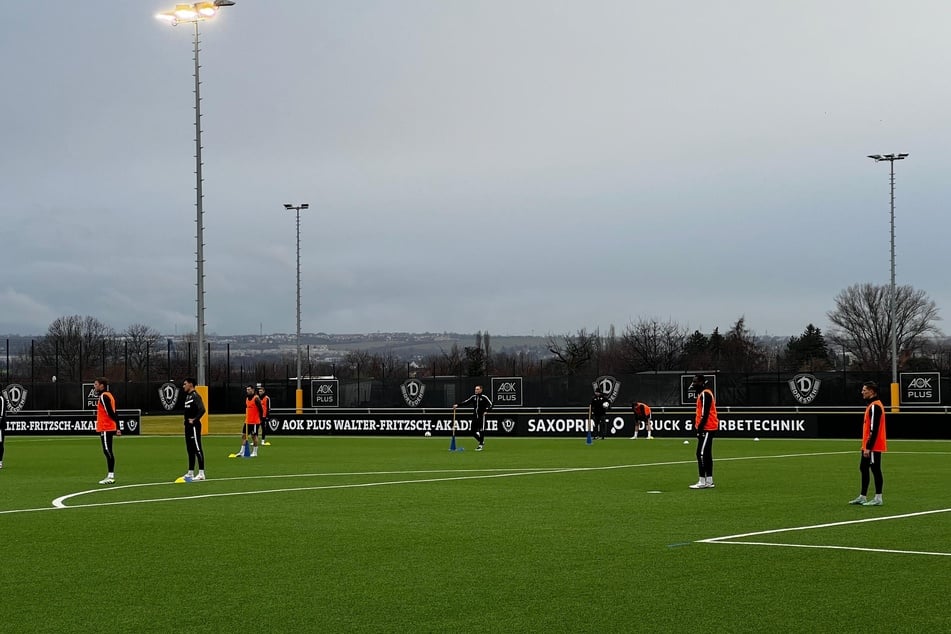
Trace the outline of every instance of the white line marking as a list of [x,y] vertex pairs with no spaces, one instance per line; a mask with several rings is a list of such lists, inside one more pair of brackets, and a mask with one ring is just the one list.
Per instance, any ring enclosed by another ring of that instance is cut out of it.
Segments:
[[699,540],[695,543],[725,544],[734,545],[754,545],[765,546],[859,551],[885,553],[925,555],[934,556],[951,556],[951,553],[906,550],[853,547],[834,545],[825,545],[747,541],[742,538],[765,535],[828,528],[873,522],[917,517],[934,514],[951,512],[951,508],[948,508],[886,516],[875,517],[806,526],[767,530]]
[[[269,493],[381,486],[396,484],[428,483],[470,479],[479,479],[525,475],[607,470],[692,464],[696,461],[686,460],[590,467],[566,467],[476,470],[391,471],[373,472],[308,474],[294,474],[225,478],[218,481],[250,479],[370,475],[398,475],[432,473],[486,472],[491,471],[490,475],[376,482],[368,483],[314,486],[227,493],[191,495],[176,497],[88,504],[67,506],[66,501],[79,496],[120,489],[175,484],[170,482],[146,483],[91,489],[61,496],[52,501],[53,508],[85,508],[89,507],[206,498]],[[855,453],[850,451],[803,453],[778,455],[729,457],[720,459],[722,461],[730,461],[795,457],[809,457]]]
[[[312,487],[302,487],[256,491],[192,495],[176,497],[66,506],[65,501],[79,496],[113,490],[142,487],[171,485],[176,486],[174,482],[167,481],[96,488],[64,495],[54,499],[51,507],[46,507],[0,510],[0,515],[17,513],[117,505],[195,499],[264,493],[272,493],[339,488],[349,488],[447,481],[473,478],[454,478],[414,480],[386,481],[382,482]],[[316,477],[358,476],[363,475],[397,475],[431,473],[440,473],[505,472],[500,475],[476,476],[481,478],[552,473],[561,473],[694,464],[695,459],[649,463],[614,465],[595,467],[549,467],[498,469],[396,471],[319,473],[315,474],[286,474],[221,478],[212,479],[208,482],[253,479]],[[717,458],[720,462],[764,459],[826,456],[856,453],[851,451],[820,452]]]
[[44,511],[59,510],[58,508],[53,506],[48,507],[30,508],[4,510],[0,511],[0,515],[7,514],[11,514],[33,512]]
[[[386,481],[352,484],[323,485],[317,486],[248,491],[231,492],[174,497],[84,504],[69,506],[62,505],[62,501],[85,492],[57,498],[53,503],[61,502],[56,508],[87,508],[160,502],[254,495],[269,493],[276,493],[373,487],[403,484],[413,484],[496,478],[574,471],[575,469],[559,469],[544,471],[526,471],[441,478],[431,478],[408,480]],[[96,489],[91,491],[100,491],[103,489]]]
[[951,556],[951,553],[943,552],[915,551],[908,550],[886,549],[840,546],[799,544],[783,543],[757,542],[739,541],[724,541],[720,542],[708,542],[711,543],[741,545],[754,545],[780,547],[811,548],[816,549],[822,549],[845,550],[884,553],[924,555],[937,556]]
[[[486,472],[535,472],[543,468],[515,468],[513,469],[475,469],[453,470],[386,471],[364,472],[340,472],[297,474],[278,474],[251,476],[241,476],[225,478],[216,478],[211,482],[219,482],[243,480],[253,480],[283,478],[330,477],[345,476],[382,475],[401,475],[435,473]],[[52,503],[55,508],[78,508],[81,506],[68,507],[63,503],[67,500],[82,495],[114,490],[158,486],[164,486],[178,484],[174,482],[162,481],[163,482],[143,483],[107,487],[105,486],[69,494],[56,498]],[[191,496],[183,496],[175,499],[186,499]],[[12,511],[1,511],[6,514]]]
[[872,522],[906,518],[932,514],[950,512],[951,508],[925,511],[889,516],[882,516],[814,525],[767,530],[706,539],[697,541],[701,543],[714,543],[754,536],[825,528]]

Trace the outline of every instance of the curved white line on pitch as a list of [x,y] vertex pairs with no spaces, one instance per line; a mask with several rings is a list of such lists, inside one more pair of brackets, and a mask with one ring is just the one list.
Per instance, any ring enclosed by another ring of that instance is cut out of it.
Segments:
[[101,503],[82,504],[71,506],[60,506],[51,508],[86,508],[175,501],[264,494],[338,489],[363,488],[404,484],[432,483],[465,480],[510,477],[548,473],[557,473],[565,471],[574,471],[579,469],[566,469],[564,470],[534,471],[526,471],[442,478],[432,478],[375,482],[352,484],[326,485],[263,490],[231,492],[136,500],[131,500]]
[[[167,482],[134,484],[115,487],[93,489],[65,495],[53,500],[53,508],[81,508],[209,498],[259,494],[351,488],[363,488],[401,484],[428,483],[556,473],[564,473],[692,464],[696,461],[686,460],[590,467],[547,467],[512,469],[436,470],[301,474],[292,474],[222,478],[217,481],[252,479],[370,475],[398,475],[436,473],[481,473],[482,475],[440,478],[431,478],[334,485],[322,485],[316,486],[192,495],[136,500],[83,504],[67,506],[65,501],[87,494],[119,489],[174,484]],[[722,458],[718,461],[730,461],[852,454],[852,450],[832,452],[804,453],[764,456],[746,456]]]
[[[533,472],[543,468],[514,468],[512,469],[473,469],[413,470],[391,471],[351,472],[338,472],[295,474],[277,474],[250,476],[241,476],[213,479],[214,482],[284,478],[329,477],[348,476],[381,475],[402,475],[436,473],[507,472]],[[66,500],[88,494],[121,489],[175,485],[175,482],[161,481],[163,482],[141,483],[108,487],[101,487],[64,495],[53,500],[52,505],[56,508],[79,508],[79,506],[73,507],[68,507],[64,504]],[[190,496],[183,496],[183,500]]]

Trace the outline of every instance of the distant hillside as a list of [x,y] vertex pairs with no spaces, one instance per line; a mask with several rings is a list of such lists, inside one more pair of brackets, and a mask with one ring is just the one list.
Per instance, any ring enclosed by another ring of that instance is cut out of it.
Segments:
[[[353,351],[364,351],[374,354],[390,353],[405,361],[416,360],[449,352],[455,344],[460,350],[475,345],[476,337],[475,333],[429,333],[377,332],[340,334],[316,333],[301,333],[301,345],[309,349],[310,357],[315,360],[334,361]],[[214,352],[226,348],[233,357],[253,357],[261,359],[289,358],[296,353],[296,333],[291,333],[229,335],[207,334],[206,338]],[[551,356],[547,344],[548,336],[518,335],[494,335],[489,333],[491,350],[493,354],[521,352],[541,359]],[[42,335],[32,337],[11,335],[5,338],[12,356],[28,354],[32,342],[42,339]],[[157,350],[163,355],[169,340],[173,351],[184,342],[194,341],[194,333],[182,335],[160,335]],[[768,349],[777,350],[785,346],[789,337],[767,336],[758,338]]]
[[[409,361],[447,353],[456,345],[462,351],[465,347],[475,345],[476,338],[474,334],[447,333],[381,333],[354,334],[301,333],[301,345],[308,348],[311,358],[327,361],[333,361],[352,351],[364,351],[373,354],[391,353],[401,359]],[[274,333],[261,335],[238,335],[230,336],[208,335],[207,339],[214,349],[227,346],[233,357],[248,356],[262,357],[288,355],[296,351],[296,334]],[[548,356],[547,337],[533,336],[497,336],[489,334],[492,353],[511,353],[524,352],[540,357]]]

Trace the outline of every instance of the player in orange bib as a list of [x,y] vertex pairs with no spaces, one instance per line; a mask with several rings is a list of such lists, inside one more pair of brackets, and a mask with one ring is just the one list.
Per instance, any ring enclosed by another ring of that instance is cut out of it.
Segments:
[[696,374],[692,383],[692,387],[697,395],[695,423],[695,429],[698,440],[696,453],[699,475],[699,481],[689,487],[695,489],[703,489],[714,488],[713,475],[713,444],[714,436],[718,429],[719,420],[713,391],[707,386],[707,380],[703,374]]
[[261,383],[257,383],[257,393],[262,405],[263,415],[260,427],[260,446],[270,446],[270,442],[266,441],[268,421],[270,416],[271,403],[270,398],[267,394],[264,385]]
[[651,408],[645,403],[637,401],[632,403],[632,408],[634,415],[634,433],[631,439],[637,439],[639,428],[642,423],[647,432],[647,438],[652,440],[652,431]]
[[230,454],[229,457],[238,457],[243,456],[244,446],[250,436],[252,444],[250,457],[257,457],[258,449],[258,434],[260,425],[264,417],[264,410],[260,399],[255,392],[255,387],[250,384],[246,386],[246,419],[242,429],[241,448],[234,454]]
[[107,476],[98,482],[103,485],[115,483],[115,458],[113,450],[113,440],[115,435],[121,435],[121,424],[116,411],[114,396],[108,391],[109,381],[104,377],[100,377],[94,380],[94,388],[97,394],[96,419],[96,430],[99,435],[103,453],[107,462]]
[[[883,481],[881,466],[882,454],[887,451],[886,430],[886,419],[883,405],[879,397],[879,389],[877,383],[870,381],[863,383],[861,393],[867,404],[864,417],[863,428],[862,453],[859,467],[861,474],[861,490],[859,495],[848,503],[852,505],[877,506],[882,505]],[[870,473],[874,480],[876,494],[872,500],[867,500],[867,494],[870,483]]]

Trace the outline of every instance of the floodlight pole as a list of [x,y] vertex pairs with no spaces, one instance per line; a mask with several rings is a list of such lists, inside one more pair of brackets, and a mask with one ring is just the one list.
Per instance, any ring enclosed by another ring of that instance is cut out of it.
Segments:
[[200,46],[200,22],[215,17],[221,7],[232,6],[236,3],[232,0],[215,0],[211,2],[180,3],[172,10],[157,14],[156,17],[174,26],[183,23],[194,23],[193,49],[194,65],[194,87],[196,183],[196,304],[197,383],[196,389],[204,401],[206,412],[202,418],[203,426],[203,433],[208,434],[208,413],[210,409],[208,393],[206,366],[204,282],[203,228],[203,195],[200,93],[200,63],[199,58]]
[[301,345],[301,270],[300,247],[300,211],[310,208],[308,203],[293,204],[285,203],[284,208],[288,211],[292,210],[296,212],[296,349],[296,378],[296,388],[295,399],[296,413],[301,414],[303,409],[302,370]]
[[891,398],[891,411],[898,412],[900,407],[900,391],[898,382],[897,361],[898,357],[897,334],[897,301],[895,251],[895,182],[894,163],[898,160],[903,160],[908,156],[907,152],[897,154],[871,155],[867,156],[877,162],[888,161],[890,165],[890,288],[889,317],[891,324],[891,373],[892,373],[890,390]]
[[196,259],[197,281],[197,381],[200,386],[207,386],[206,375],[205,342],[205,327],[203,234],[203,183],[202,174],[200,108],[200,80],[199,45],[200,41],[199,20],[194,20],[194,77],[195,115],[196,199]]

